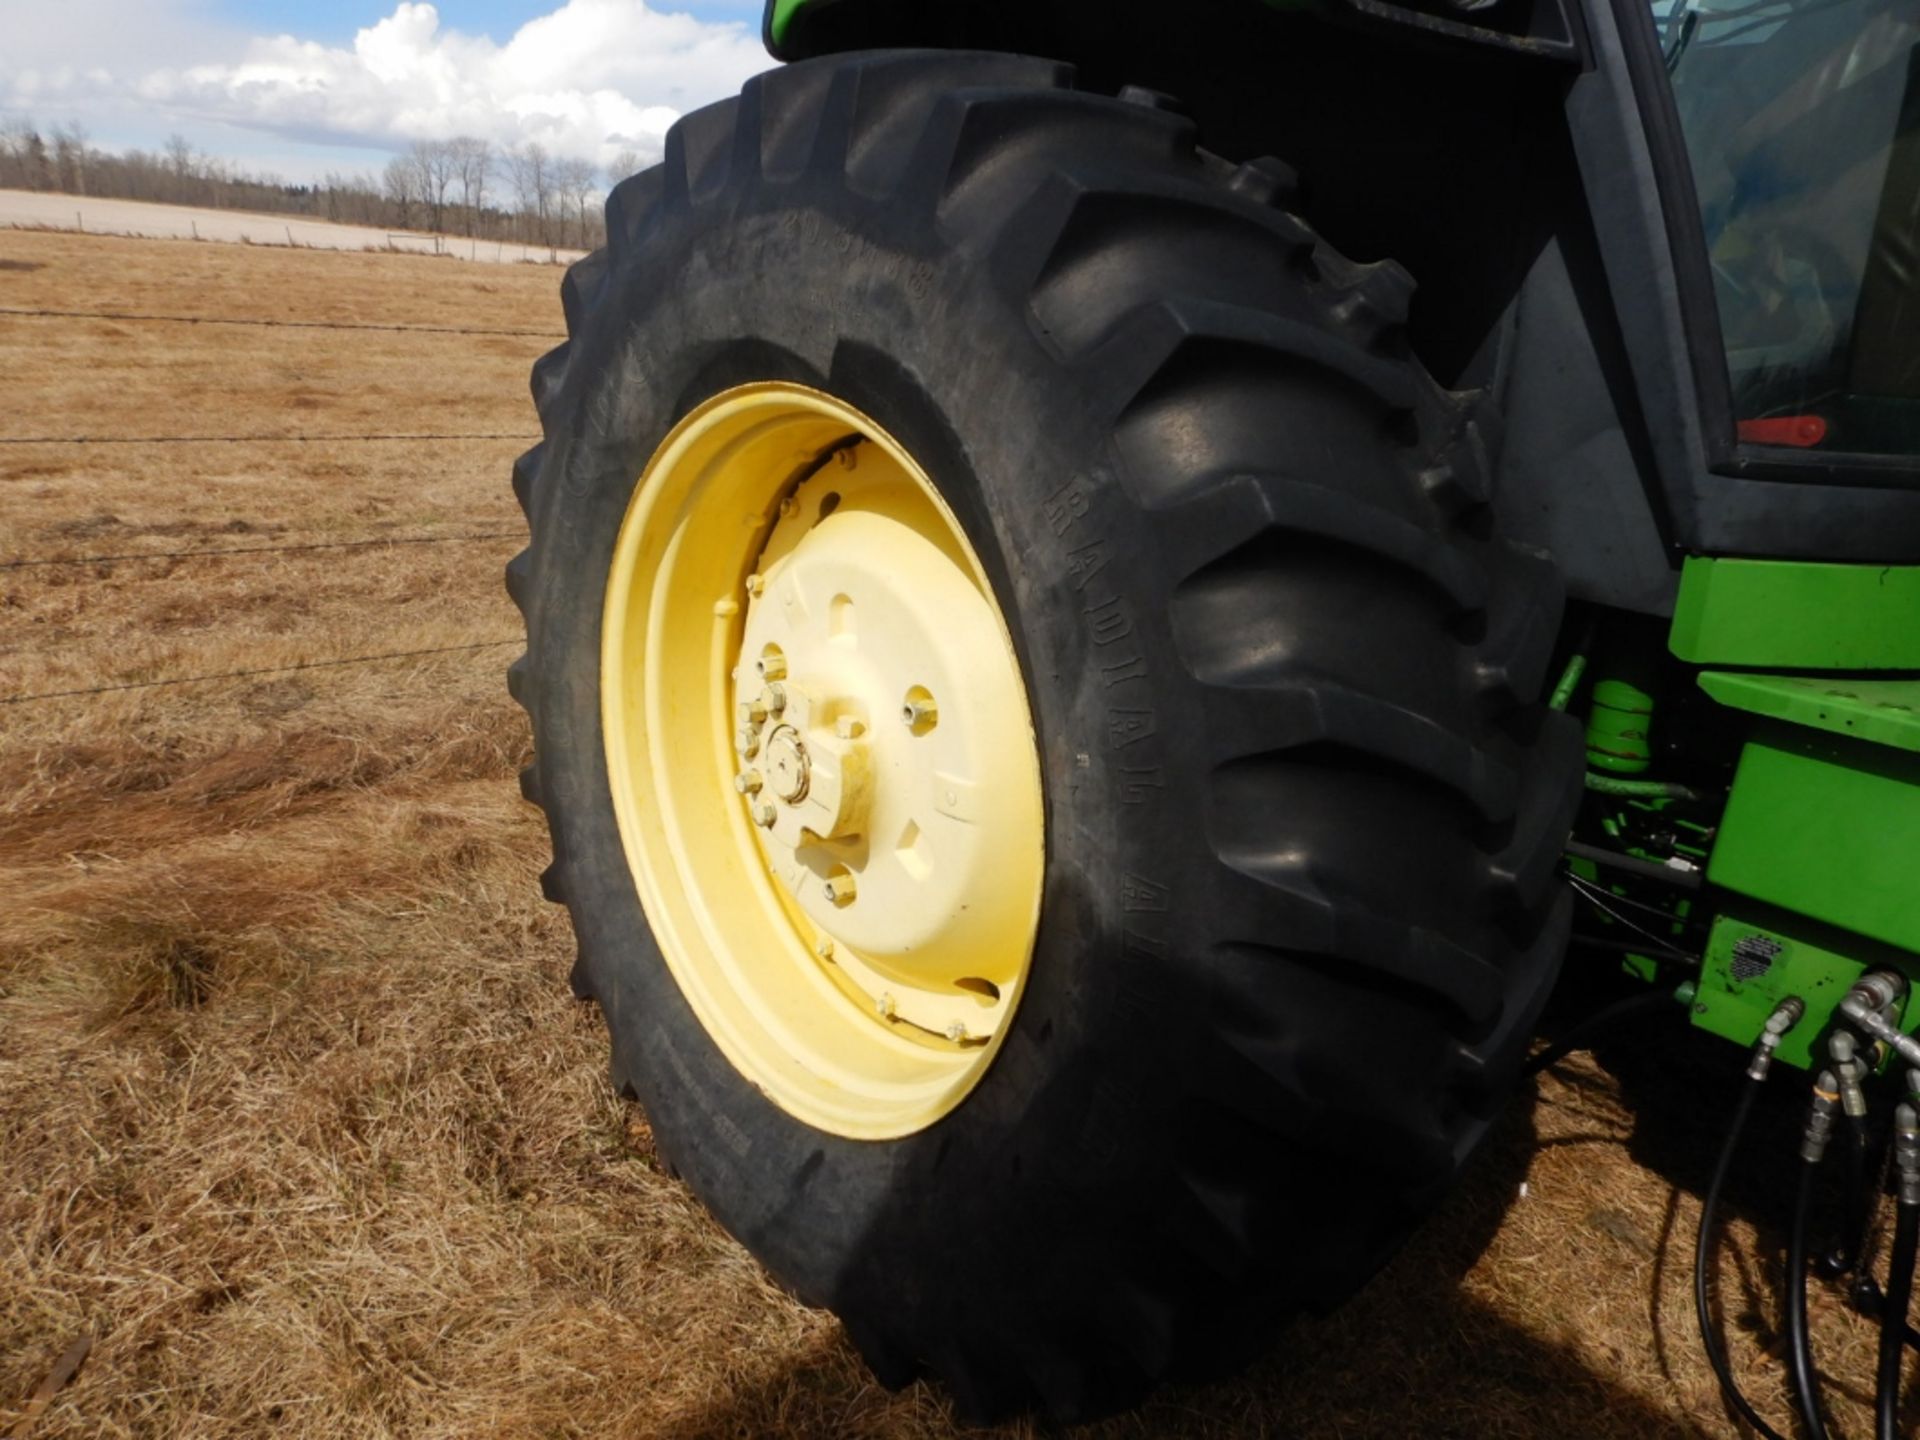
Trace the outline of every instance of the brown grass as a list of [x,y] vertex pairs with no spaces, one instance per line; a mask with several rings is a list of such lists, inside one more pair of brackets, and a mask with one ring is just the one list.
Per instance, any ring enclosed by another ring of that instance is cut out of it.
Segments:
[[[955,1428],[936,1390],[880,1391],[831,1321],[783,1296],[656,1163],[644,1117],[609,1091],[598,1016],[569,998],[567,923],[536,894],[545,833],[512,784],[529,742],[500,682],[503,649],[0,707],[0,1428],[81,1331],[98,1337],[84,1368],[33,1427],[35,1436],[945,1436]],[[1635,1047],[1568,1068],[1520,1104],[1438,1220],[1359,1300],[1328,1320],[1304,1322],[1241,1379],[1171,1392],[1103,1436],[1729,1436],[1691,1324],[1687,1271],[1692,1225],[1737,1056],[1702,1042]],[[513,540],[414,547],[0,571],[0,696],[498,638],[515,632],[498,576]],[[0,435],[530,430],[523,373],[543,342],[0,319],[0,365],[11,391]],[[0,559],[518,529],[505,480],[512,442],[425,446],[0,447]],[[555,328],[554,273],[412,259],[13,233],[0,235],[0,304]],[[1784,1167],[1793,1117],[1781,1112],[1743,1165],[1722,1284],[1740,1366],[1760,1402],[1785,1423],[1775,1332]],[[1847,1433],[1863,1434],[1872,1333],[1820,1290],[1815,1316]]]

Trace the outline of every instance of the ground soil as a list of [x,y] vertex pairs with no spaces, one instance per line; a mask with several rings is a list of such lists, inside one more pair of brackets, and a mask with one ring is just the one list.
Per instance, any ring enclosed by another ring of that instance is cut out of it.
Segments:
[[[785,1297],[657,1162],[644,1114],[609,1089],[598,1014],[568,994],[569,926],[537,893],[547,838],[513,782],[530,740],[501,680],[517,625],[499,576],[521,533],[507,469],[533,427],[524,374],[560,326],[555,271],[424,260],[0,231],[0,307],[487,327],[518,337],[0,317],[0,895],[0,1429],[10,1425],[77,1336],[94,1342],[78,1374],[31,1425],[34,1436],[947,1436],[956,1428],[939,1390],[884,1391],[866,1373],[833,1319]],[[1524,1089],[1465,1184],[1408,1250],[1345,1310],[1304,1322],[1238,1379],[1182,1387],[1090,1433],[1101,1436],[1661,1437],[1733,1435],[1700,1352],[1687,1281],[1698,1201],[1744,1057],[1686,1029],[1672,1018]],[[1798,1078],[1764,1109],[1733,1191],[1719,1291],[1739,1373],[1783,1429],[1778,1282]],[[1813,1316],[1841,1428],[1865,1435],[1873,1332],[1817,1285]],[[454,646],[489,648],[15,703],[15,697]],[[430,539],[435,543],[248,553],[258,546]],[[350,438],[374,433],[517,437],[406,442]]]

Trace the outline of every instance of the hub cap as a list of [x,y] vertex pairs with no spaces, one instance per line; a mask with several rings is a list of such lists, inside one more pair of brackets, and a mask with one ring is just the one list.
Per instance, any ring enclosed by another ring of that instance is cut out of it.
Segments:
[[1018,1003],[1036,932],[1044,859],[1038,754],[1017,658],[982,565],[923,469],[872,421],[833,397],[798,386],[764,383],[727,392],[694,411],[665,440],[643,474],[618,538],[603,622],[602,704],[614,809],[639,894],[666,961],[697,1016],[732,1063],[785,1110],[826,1131],[869,1139],[911,1134],[953,1109],[984,1073]]

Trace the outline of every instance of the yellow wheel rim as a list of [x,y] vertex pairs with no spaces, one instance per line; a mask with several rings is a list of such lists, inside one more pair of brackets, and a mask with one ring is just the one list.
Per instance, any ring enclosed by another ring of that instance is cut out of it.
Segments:
[[785,1111],[826,1132],[876,1140],[914,1133],[951,1111],[982,1077],[1007,1032],[1028,976],[1045,870],[1040,764],[1019,661],[982,564],[923,468],[875,422],[835,397],[800,386],[765,382],[723,392],[687,416],[662,442],[639,481],[616,542],[603,617],[601,695],[611,794],[626,857],[663,957],[695,1013],[729,1061]]

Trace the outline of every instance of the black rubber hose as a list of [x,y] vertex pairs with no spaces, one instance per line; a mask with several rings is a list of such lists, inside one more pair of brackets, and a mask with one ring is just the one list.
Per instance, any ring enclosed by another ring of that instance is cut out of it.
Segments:
[[1848,1273],[1862,1264],[1866,1232],[1873,1204],[1865,1120],[1848,1115],[1845,1122],[1847,1141],[1846,1209],[1835,1273]]
[[1786,1317],[1793,1387],[1808,1440],[1827,1440],[1827,1432],[1821,1412],[1818,1378],[1813,1359],[1807,1310],[1809,1261],[1808,1245],[1813,1197],[1818,1176],[1818,1162],[1803,1162],[1796,1194],[1787,1259],[1786,1288]]
[[1662,1010],[1677,1012],[1679,1008],[1672,989],[1655,989],[1626,997],[1607,1005],[1576,1022],[1557,1039],[1525,1062],[1520,1071],[1521,1078],[1532,1077],[1577,1050],[1588,1048],[1594,1040],[1636,1018]]
[[1751,1079],[1746,1083],[1719,1152],[1702,1207],[1696,1238],[1693,1275],[1696,1316],[1707,1357],[1726,1401],[1763,1440],[1787,1440],[1761,1417],[1738,1387],[1719,1336],[1711,1322],[1709,1304],[1709,1271],[1713,1250],[1715,1216],[1735,1151],[1763,1082]]
[[1617,870],[1672,887],[1687,890],[1699,890],[1703,884],[1702,872],[1697,869],[1683,870],[1657,862],[1640,859],[1580,842],[1568,841],[1563,847],[1565,853],[1603,867]]
[[1898,1440],[1898,1409],[1907,1326],[1906,1320],[1911,1294],[1916,1258],[1920,1253],[1920,1205],[1901,1204],[1898,1211],[1880,1333],[1876,1395],[1877,1440]]

